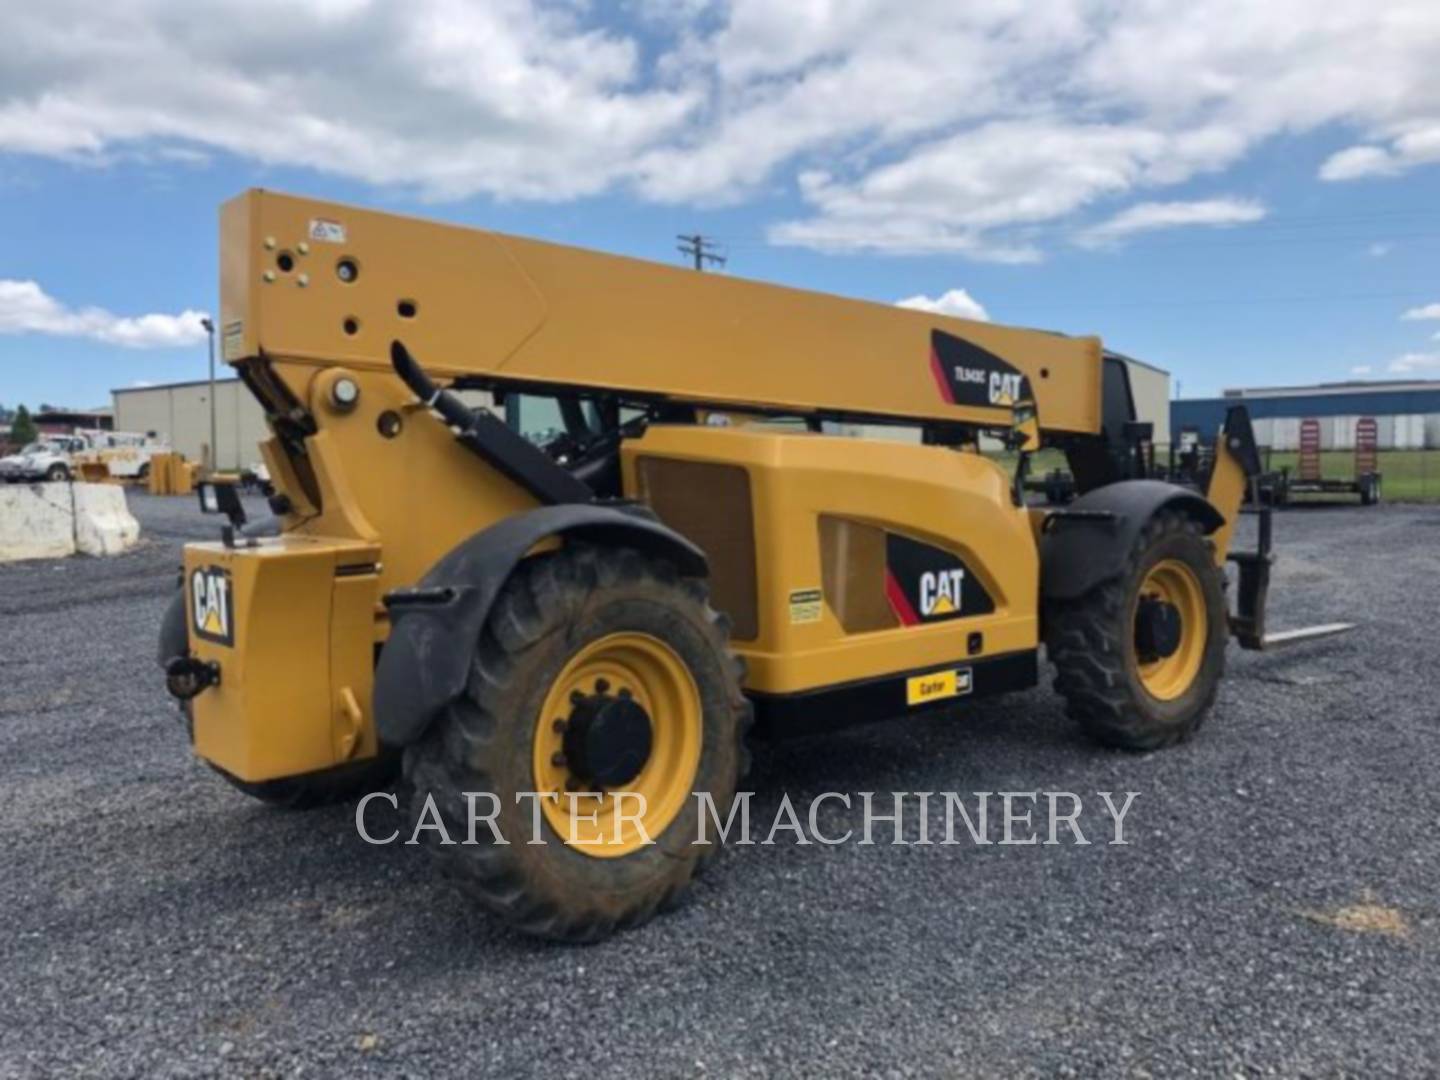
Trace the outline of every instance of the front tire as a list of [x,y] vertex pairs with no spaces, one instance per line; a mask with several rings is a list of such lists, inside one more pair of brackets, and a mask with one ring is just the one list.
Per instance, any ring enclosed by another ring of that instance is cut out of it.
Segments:
[[1228,630],[1223,571],[1215,565],[1211,548],[1194,520],[1176,511],[1161,511],[1144,527],[1129,553],[1124,571],[1074,600],[1046,604],[1046,650],[1056,669],[1055,688],[1067,700],[1067,711],[1089,735],[1105,745],[1136,751],[1153,750],[1185,740],[1198,729],[1213,704],[1224,669]]
[[57,463],[49,467],[44,475],[47,482],[62,482],[70,480],[70,471],[65,465]]
[[[720,845],[713,826],[699,843],[700,794],[708,793],[723,823],[748,760],[743,741],[753,713],[740,688],[740,663],[728,652],[726,620],[709,606],[703,581],[679,576],[673,565],[630,550],[571,545],[522,562],[497,598],[476,651],[467,689],[404,754],[412,830],[437,812],[454,844],[446,846],[434,828],[419,831],[478,903],[530,935],[569,941],[594,941],[676,905]],[[505,845],[483,824],[471,834],[466,792],[494,795],[495,825]],[[651,843],[614,817],[622,802],[642,823]]]

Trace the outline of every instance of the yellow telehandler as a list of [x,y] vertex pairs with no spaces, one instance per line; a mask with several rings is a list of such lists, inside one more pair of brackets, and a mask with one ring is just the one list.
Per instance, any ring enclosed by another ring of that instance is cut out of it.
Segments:
[[[923,712],[1037,684],[1042,640],[1072,717],[1104,744],[1147,751],[1190,736],[1213,703],[1229,636],[1262,648],[1271,533],[1265,515],[1256,551],[1229,551],[1244,493],[1259,465],[1246,412],[1232,409],[1203,492],[1153,477],[1123,364],[1094,338],[1010,328],[689,271],[579,249],[253,190],[221,210],[222,353],[264,408],[271,436],[260,447],[274,487],[274,527],[249,526],[231,488],[203,485],[202,503],[231,517],[217,542],[187,545],[181,588],[162,625],[160,658],[199,755],[244,791],[274,804],[303,805],[363,793],[396,777],[413,823],[430,813],[471,844],[438,845],[481,903],[532,934],[589,941],[675,903],[715,846],[701,841],[701,815],[729,807],[745,768],[752,721],[772,733],[827,731],[853,721]],[[1025,464],[1041,444],[1065,452],[1079,496],[1060,510],[1025,505]],[[1015,451],[1013,471],[978,452],[992,435]],[[852,424],[894,428],[899,438],[850,438]],[[1235,610],[1226,604],[1226,559],[1239,564]]]

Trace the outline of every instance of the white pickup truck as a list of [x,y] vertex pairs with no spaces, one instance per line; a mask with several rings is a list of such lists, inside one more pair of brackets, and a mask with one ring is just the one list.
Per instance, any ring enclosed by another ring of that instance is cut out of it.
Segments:
[[72,477],[81,462],[87,461],[104,463],[112,476],[125,479],[144,479],[148,473],[151,455],[170,449],[165,442],[145,434],[121,432],[87,431],[68,435],[49,435],[26,446],[15,454],[0,458],[0,482],[19,482],[64,481]]
[[70,454],[85,448],[84,440],[74,436],[51,436],[24,446],[18,453],[0,458],[0,480],[8,482],[64,481],[71,477]]

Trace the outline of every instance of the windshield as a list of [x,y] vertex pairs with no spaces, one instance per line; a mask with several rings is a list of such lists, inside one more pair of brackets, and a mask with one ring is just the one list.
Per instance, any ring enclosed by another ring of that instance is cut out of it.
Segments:
[[48,443],[34,442],[23,447],[19,454],[26,455],[41,454],[53,451],[53,445]]

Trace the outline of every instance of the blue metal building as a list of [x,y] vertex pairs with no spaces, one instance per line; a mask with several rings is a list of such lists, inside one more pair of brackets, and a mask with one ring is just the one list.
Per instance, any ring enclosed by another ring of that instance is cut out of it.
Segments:
[[1355,423],[1361,417],[1376,418],[1381,449],[1440,448],[1440,381],[1353,382],[1310,386],[1227,390],[1222,397],[1171,401],[1170,407],[1171,431],[1177,439],[1188,428],[1208,438],[1221,427],[1228,406],[1246,404],[1254,423],[1258,443],[1279,450],[1297,449],[1300,422],[1307,417],[1320,421],[1322,447],[1329,449],[1352,449]]

